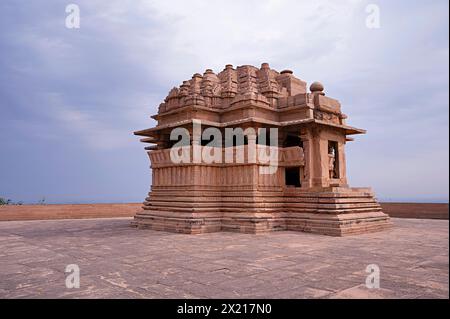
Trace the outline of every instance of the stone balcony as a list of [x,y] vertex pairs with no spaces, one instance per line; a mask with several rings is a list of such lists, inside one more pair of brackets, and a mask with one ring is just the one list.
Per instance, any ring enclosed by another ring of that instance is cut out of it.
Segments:
[[[256,150],[253,161],[251,153],[249,155],[249,145],[239,146],[226,148],[222,148],[221,162],[219,161],[212,162],[212,159],[209,161],[199,155],[196,161],[194,155],[194,148],[197,148],[195,154],[214,154],[215,147],[205,146],[186,146],[179,149],[179,155],[184,149],[187,155],[187,160],[181,164],[217,165],[220,164],[247,164],[255,163],[259,165],[267,165],[272,155],[272,163],[277,162],[278,166],[304,166],[304,153],[302,148],[297,146],[284,148],[278,147],[271,147],[263,145],[256,145]],[[152,150],[147,153],[151,161],[151,168],[157,168],[168,167],[180,164],[172,161],[171,156],[171,149],[163,149],[159,150]]]

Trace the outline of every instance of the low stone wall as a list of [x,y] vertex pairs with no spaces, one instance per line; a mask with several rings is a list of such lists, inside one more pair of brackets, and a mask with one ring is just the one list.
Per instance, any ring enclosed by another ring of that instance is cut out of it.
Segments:
[[138,212],[142,210],[140,203],[134,203],[130,204],[84,204],[62,205],[17,205],[0,206],[0,221],[25,220],[67,219],[98,218],[125,217],[132,217]]
[[[85,204],[63,205],[29,205],[15,206],[11,205],[5,206],[0,206],[0,221],[25,220],[65,219],[98,218],[125,217],[133,217],[137,212],[142,211],[142,203],[131,203],[129,204]],[[449,204],[409,203],[381,203],[383,211],[392,217],[399,218],[447,219],[449,219]]]
[[381,203],[382,208],[384,212],[392,217],[397,218],[410,218],[433,219],[449,219],[449,204],[447,203],[394,203]]

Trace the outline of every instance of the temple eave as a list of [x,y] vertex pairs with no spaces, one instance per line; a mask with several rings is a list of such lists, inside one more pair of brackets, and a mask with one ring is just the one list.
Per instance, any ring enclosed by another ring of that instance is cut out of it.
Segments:
[[[225,122],[217,122],[206,120],[201,120],[202,125],[220,128],[227,127],[247,123],[256,123],[273,126],[274,127],[281,127],[292,126],[310,123],[315,123],[320,125],[327,126],[344,130],[346,135],[366,134],[366,130],[357,128],[351,126],[333,123],[310,118],[290,121],[285,121],[281,122],[273,121],[261,118],[253,117],[249,117],[247,118],[233,121]],[[155,132],[161,131],[163,130],[192,124],[194,120],[190,118],[190,120],[179,121],[168,124],[163,125],[159,125],[155,127],[142,130],[134,132],[134,134],[140,136],[153,137]]]
[[314,122],[318,124],[332,127],[344,130],[346,135],[353,135],[362,134],[366,134],[367,132],[366,130],[350,126],[346,125],[332,123],[324,121],[318,120],[314,120]]

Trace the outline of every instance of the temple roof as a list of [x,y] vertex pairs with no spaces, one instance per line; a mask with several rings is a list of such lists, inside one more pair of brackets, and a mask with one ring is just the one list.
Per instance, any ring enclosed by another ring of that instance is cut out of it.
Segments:
[[267,63],[263,63],[260,68],[248,65],[239,66],[236,68],[229,64],[225,66],[224,70],[216,75],[211,69],[207,69],[202,75],[198,73],[194,74],[190,80],[184,81],[179,87],[175,87],[171,90],[160,107],[159,112],[164,112],[174,108],[189,105],[209,106],[215,108],[225,108],[241,97],[252,95],[268,103],[273,102],[273,99],[284,98],[302,93],[306,93],[306,82],[294,77],[292,71],[286,70],[279,72],[270,68]]
[[188,125],[195,119],[199,119],[206,125],[217,127],[225,127],[251,123],[275,127],[286,127],[312,124],[331,127],[340,131],[347,135],[358,134],[364,134],[365,130],[346,125],[347,116],[341,112],[341,105],[338,100],[325,96],[324,87],[320,82],[312,82],[308,93],[306,82],[294,76],[292,71],[286,70],[279,72],[270,68],[267,63],[263,63],[260,68],[248,65],[239,66],[235,68],[229,64],[220,73],[216,74],[209,68],[202,75],[198,73],[194,74],[190,80],[183,81],[179,87],[174,87],[160,105],[157,114],[152,116],[158,123],[155,127],[135,132],[136,135],[151,137],[155,139],[159,139],[159,132],[175,127]]

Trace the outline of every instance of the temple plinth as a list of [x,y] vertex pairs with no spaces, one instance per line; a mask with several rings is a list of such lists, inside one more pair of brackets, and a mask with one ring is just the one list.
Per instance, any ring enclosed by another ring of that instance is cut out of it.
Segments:
[[338,236],[383,230],[390,226],[389,216],[385,214],[369,188],[349,188],[346,174],[345,144],[353,140],[350,135],[365,134],[364,130],[348,126],[339,101],[325,95],[323,85],[318,82],[312,83],[308,92],[306,82],[296,78],[289,69],[278,73],[265,63],[259,68],[246,65],[235,68],[228,64],[219,75],[208,69],[202,74],[194,74],[191,79],[172,89],[153,117],[158,123],[156,127],[134,132],[142,137],[141,142],[152,144],[146,148],[153,172],[151,189],[143,205],[144,210],[136,215],[133,224],[140,228],[195,234],[207,232],[228,231],[255,233],[279,230],[303,231]]

